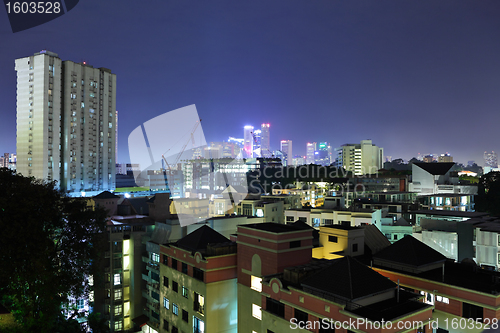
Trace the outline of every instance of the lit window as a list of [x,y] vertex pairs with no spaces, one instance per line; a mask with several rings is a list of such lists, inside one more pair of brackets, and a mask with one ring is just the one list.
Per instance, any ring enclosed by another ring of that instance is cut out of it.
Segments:
[[164,307],[167,309],[169,309],[169,301],[168,299],[164,297],[163,304],[164,302]]
[[121,275],[119,274],[114,274],[114,285],[120,285],[121,283]]
[[115,331],[119,331],[123,329],[123,326],[122,321],[115,321],[115,326],[114,324],[115,330]]
[[114,307],[114,315],[117,316],[121,315],[122,313],[122,306],[120,305],[118,305]]
[[80,299],[78,300],[77,301],[77,306],[78,310],[80,310],[84,309],[85,305],[85,303],[84,299]]
[[252,289],[257,291],[260,292],[262,291],[262,278],[257,277],[255,276],[251,276],[251,287]]
[[178,314],[178,306],[174,303],[172,308],[173,314],[177,316]]
[[115,289],[114,292],[114,299],[116,300],[120,300],[122,297],[122,290],[120,289]]
[[252,316],[260,320],[261,320],[262,316],[261,307],[255,304],[252,304]]
[[152,253],[151,256],[152,261],[157,262],[161,261],[160,260],[160,255],[155,253]]
[[188,294],[189,294],[188,288],[187,288],[183,286],[182,289],[182,296],[186,298],[188,298]]

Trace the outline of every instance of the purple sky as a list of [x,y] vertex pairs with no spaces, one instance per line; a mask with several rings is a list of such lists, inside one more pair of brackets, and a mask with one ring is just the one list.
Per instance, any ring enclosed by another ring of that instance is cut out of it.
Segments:
[[418,154],[450,152],[459,163],[474,160],[482,165],[482,155],[485,150],[500,151],[498,132],[500,117],[500,4],[498,0],[465,1],[429,0],[408,1],[264,0],[142,0],[83,0],[69,13],[49,23],[15,34],[11,32],[5,9],[0,9],[0,153],[15,151],[16,76],[13,60],[46,49],[58,53],[62,60],[86,61],[95,67],[107,67],[117,74],[117,108],[119,112],[119,162],[128,161],[127,137],[132,130],[148,120],[165,112],[196,103],[207,141],[221,141],[230,136],[243,137],[243,125],[271,123],[271,146],[276,149],[281,139],[292,139],[295,154],[304,154],[307,141],[329,141],[334,147],[368,138],[384,148],[386,155],[408,159]]

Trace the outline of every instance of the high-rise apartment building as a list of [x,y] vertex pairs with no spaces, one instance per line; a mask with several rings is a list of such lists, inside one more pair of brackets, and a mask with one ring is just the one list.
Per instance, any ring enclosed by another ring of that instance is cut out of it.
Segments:
[[286,161],[286,165],[289,166],[293,165],[292,143],[292,141],[290,140],[282,140],[281,143],[281,149],[280,149],[284,156],[284,160]]
[[356,175],[373,174],[383,167],[383,148],[374,145],[371,140],[362,140],[360,144],[345,144],[339,148],[336,149],[337,153],[337,166],[353,172]]
[[443,163],[453,162],[453,158],[450,154],[446,153],[447,154],[442,154],[439,156],[438,157],[438,162]]
[[262,157],[270,157],[272,156],[270,144],[270,124],[268,123],[264,123],[262,124],[261,125],[261,153]]
[[485,151],[484,154],[484,166],[486,167],[497,168],[498,166],[498,159],[497,152],[496,154],[493,150],[491,153],[489,153]]
[[115,189],[116,111],[116,75],[106,68],[94,68],[88,64],[61,60],[55,52],[42,51],[29,57],[16,59],[15,66],[17,73],[17,154],[18,158],[17,169],[22,174],[42,179],[57,181],[60,188],[70,192],[110,190]]
[[316,146],[316,142],[311,142],[313,143],[307,143],[306,152],[306,164],[314,164],[315,162],[315,156]]
[[255,127],[248,125],[244,127],[244,132],[243,153],[243,157],[246,158],[252,158],[253,152],[253,145],[254,141],[253,132],[254,128]]
[[256,129],[253,134],[254,138],[253,155],[253,157],[262,157],[261,144],[262,136],[262,132],[260,129]]

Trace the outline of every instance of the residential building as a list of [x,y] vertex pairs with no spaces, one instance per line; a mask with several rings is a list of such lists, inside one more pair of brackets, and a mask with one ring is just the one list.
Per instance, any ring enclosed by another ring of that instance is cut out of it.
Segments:
[[448,163],[453,162],[453,158],[450,154],[446,153],[444,154],[440,154],[442,155],[438,156],[438,162],[441,163]]
[[451,170],[455,163],[428,163],[418,162],[412,164],[412,181],[409,188],[411,192],[416,192],[420,195],[426,195],[446,193],[477,194],[477,185],[463,185],[459,182],[458,173]]
[[17,169],[21,174],[51,181],[55,180],[63,190],[71,192],[113,190],[115,186],[116,94],[116,75],[106,68],[95,68],[85,63],[75,63],[71,61],[62,61],[55,52],[42,51],[29,57],[16,59],[17,83],[17,155],[19,159]]
[[382,169],[383,165],[383,148],[374,145],[371,140],[362,140],[360,144],[345,144],[336,149],[337,155],[337,166],[353,172],[354,175],[360,175],[373,174],[377,173],[379,169]]

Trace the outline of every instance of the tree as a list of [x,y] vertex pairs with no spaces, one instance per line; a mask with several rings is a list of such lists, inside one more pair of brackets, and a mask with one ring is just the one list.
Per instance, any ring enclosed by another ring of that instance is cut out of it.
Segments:
[[484,175],[479,179],[478,188],[478,194],[476,197],[476,211],[488,212],[493,216],[500,216],[500,172],[491,172]]
[[14,316],[27,332],[50,332],[55,325],[60,326],[61,305],[66,302],[69,296],[79,297],[88,294],[90,288],[86,282],[88,276],[92,274],[96,266],[96,261],[99,256],[96,244],[105,230],[106,213],[102,210],[91,210],[87,205],[86,201],[79,198],[70,198],[56,188],[55,182],[46,182],[22,176],[8,169],[0,169],[0,229],[2,234],[0,244],[0,296],[7,296],[11,299]]

